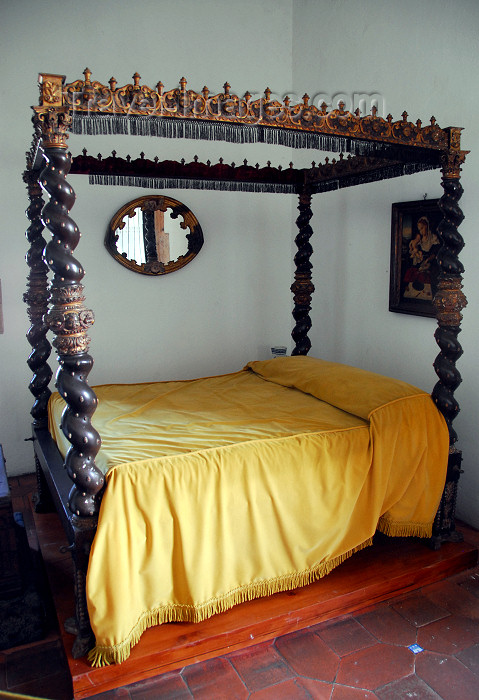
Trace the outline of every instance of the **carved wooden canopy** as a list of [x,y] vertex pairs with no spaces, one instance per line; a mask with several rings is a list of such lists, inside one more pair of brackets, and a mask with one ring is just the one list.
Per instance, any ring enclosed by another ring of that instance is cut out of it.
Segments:
[[101,184],[103,176],[110,176],[134,177],[142,176],[161,184],[166,172],[177,181],[194,180],[212,189],[218,188],[217,182],[238,182],[237,189],[247,189],[243,183],[257,183],[249,189],[265,190],[267,184],[274,185],[274,191],[294,192],[306,182],[316,191],[358,183],[357,174],[365,182],[444,166],[445,160],[449,161],[452,173],[457,176],[466,152],[460,150],[460,127],[439,128],[433,116],[425,127],[421,121],[410,122],[405,111],[398,122],[389,115],[385,118],[378,116],[375,107],[369,115],[345,111],[343,103],[328,112],[326,104],[316,107],[306,94],[300,104],[291,104],[288,96],[281,102],[271,99],[271,90],[267,87],[262,98],[252,99],[248,92],[242,97],[232,93],[226,82],[221,93],[211,94],[206,86],[199,93],[187,88],[187,81],[182,77],[178,87],[166,91],[161,81],[153,88],[140,84],[141,76],[135,72],[132,83],[119,87],[113,77],[106,84],[91,80],[92,72],[85,68],[84,79],[66,83],[65,76],[41,73],[39,77],[40,103],[34,110],[46,145],[66,146],[67,132],[90,134],[105,133],[154,135],[240,142],[278,143],[293,148],[313,148],[332,152],[353,154],[354,158],[328,162],[305,170],[263,168],[241,165],[182,163],[124,160],[120,158],[87,160],[85,154],[74,159],[72,172],[86,172],[97,175],[95,182]]

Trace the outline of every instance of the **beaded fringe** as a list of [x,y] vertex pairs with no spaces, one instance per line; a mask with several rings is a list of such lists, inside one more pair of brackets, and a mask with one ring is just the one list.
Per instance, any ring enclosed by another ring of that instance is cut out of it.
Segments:
[[[121,186],[131,186],[158,190],[170,188],[181,189],[191,189],[221,191],[234,191],[260,193],[276,193],[295,194],[298,190],[297,185],[284,183],[250,182],[244,181],[162,177],[149,177],[137,175],[89,174],[89,184],[94,185]],[[392,178],[430,169],[434,166],[422,164],[399,164],[375,171],[348,176],[342,179],[336,179],[317,183],[312,185],[312,193],[320,193]]]
[[262,143],[282,145],[292,148],[313,148],[333,152],[346,152],[353,151],[364,155],[377,150],[377,145],[356,141],[346,137],[320,134],[293,129],[223,122],[212,122],[179,118],[151,116],[136,116],[112,114],[89,114],[74,113],[71,128],[72,133],[89,135],[110,134],[137,135],[170,138],[183,138],[199,140],[214,140],[238,143]]
[[91,174],[89,178],[89,185],[109,185],[130,186],[160,190],[168,188],[226,191],[235,191],[261,193],[282,193],[291,194],[297,192],[297,187],[291,184],[271,183],[231,181],[185,178],[170,178],[137,176],[131,175]]
[[170,117],[161,117],[157,115],[134,115],[98,113],[86,114],[74,112],[70,129],[72,133],[83,135],[107,135],[114,134],[221,141],[244,144],[249,143],[261,143],[284,146],[296,149],[313,149],[335,153],[351,153],[357,155],[373,155],[413,162],[418,160],[418,156],[423,163],[430,162],[438,167],[437,153],[430,154],[422,149],[420,154],[412,147],[381,142],[332,134],[327,134],[305,131],[297,128],[279,127],[251,124]]
[[347,175],[341,179],[338,179],[313,183],[312,188],[312,193],[315,194],[379,181],[403,176],[434,169],[439,166],[430,164],[420,163],[399,163],[368,172]]
[[123,642],[112,646],[97,645],[88,653],[88,659],[93,667],[98,667],[123,662],[130,656],[131,650],[138,642],[145,631],[150,627],[165,623],[180,622],[200,622],[207,619],[213,615],[224,612],[241,603],[280,592],[305,586],[327,575],[336,567],[355,553],[371,545],[373,538],[368,538],[365,542],[345,553],[329,561],[317,565],[308,570],[279,577],[242,587],[232,591],[226,595],[195,606],[177,605],[163,606],[155,610],[145,612]]

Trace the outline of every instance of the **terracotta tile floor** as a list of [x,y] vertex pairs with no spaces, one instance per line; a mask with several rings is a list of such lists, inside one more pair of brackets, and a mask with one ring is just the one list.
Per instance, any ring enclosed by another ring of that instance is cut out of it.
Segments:
[[[309,698],[336,700],[403,700],[410,697],[428,700],[479,700],[479,566],[399,598],[258,645],[148,680],[94,696],[103,699],[123,698],[135,700],[204,699],[299,700]],[[38,643],[0,652],[0,698],[3,690],[40,696],[54,700],[69,700],[72,696],[69,673],[58,633],[53,629],[48,638]],[[25,513],[25,525],[34,544],[35,536],[29,516],[29,499],[35,484],[32,476],[10,480],[15,509]]]

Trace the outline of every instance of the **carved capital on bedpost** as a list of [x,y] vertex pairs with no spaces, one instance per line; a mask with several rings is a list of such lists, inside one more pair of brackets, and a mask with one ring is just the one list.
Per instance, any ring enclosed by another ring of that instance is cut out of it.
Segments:
[[57,388],[67,405],[62,415],[61,428],[71,445],[65,460],[66,469],[74,483],[69,496],[69,509],[77,516],[94,516],[98,514],[104,478],[94,461],[100,447],[100,437],[90,422],[97,405],[97,399],[87,380],[94,361],[88,353],[90,340],[86,332],[94,321],[93,312],[85,307],[82,281],[84,270],[73,254],[81,235],[75,223],[68,215],[76,199],[73,190],[66,180],[72,161],[63,146],[49,145],[44,148],[44,155],[47,164],[38,181],[51,200],[43,208],[42,216],[44,224],[52,232],[52,238],[45,248],[45,259],[54,276],[51,288],[51,309],[45,317],[45,322],[55,335],[53,345],[58,352],[59,368],[56,379]]
[[69,136],[67,132],[72,122],[69,108],[65,107],[50,107],[48,108],[35,108],[36,115],[41,127],[43,138],[43,145],[45,149],[50,147],[67,148],[67,140]]
[[434,363],[434,367],[439,379],[432,392],[432,398],[445,418],[449,431],[450,445],[448,467],[445,489],[433,528],[433,544],[438,547],[441,541],[456,540],[461,537],[455,530],[454,519],[458,481],[461,470],[462,453],[455,446],[457,435],[452,424],[460,410],[454,394],[463,379],[455,366],[463,351],[458,339],[463,309],[468,302],[462,291],[462,275],[464,268],[458,257],[465,243],[457,229],[464,217],[459,205],[463,190],[460,181],[460,166],[464,161],[466,152],[460,150],[460,129],[449,129],[451,149],[443,156],[442,181],[444,193],[438,203],[443,216],[437,230],[441,243],[437,258],[441,271],[434,301],[438,326],[435,336],[440,351]]
[[312,216],[311,203],[312,197],[310,188],[305,187],[300,195],[298,208],[300,213],[296,221],[299,231],[295,239],[298,250],[294,259],[296,267],[295,274],[295,280],[291,288],[293,295],[294,302],[293,317],[295,321],[295,326],[292,332],[292,337],[296,344],[291,355],[307,355],[311,347],[311,343],[308,334],[311,327],[311,320],[309,314],[311,307],[311,301],[314,288],[312,281],[312,265],[310,261],[313,250],[309,241],[313,233],[309,222]]

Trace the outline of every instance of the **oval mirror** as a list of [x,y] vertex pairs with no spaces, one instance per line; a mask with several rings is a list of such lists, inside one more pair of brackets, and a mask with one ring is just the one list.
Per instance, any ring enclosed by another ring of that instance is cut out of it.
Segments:
[[179,201],[163,195],[151,195],[138,198],[129,202],[119,209],[111,220],[105,239],[105,246],[115,259],[130,270],[148,275],[162,275],[178,270],[190,262],[200,250],[203,244],[203,234],[200,224],[189,208]]

